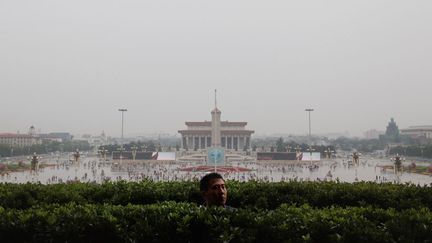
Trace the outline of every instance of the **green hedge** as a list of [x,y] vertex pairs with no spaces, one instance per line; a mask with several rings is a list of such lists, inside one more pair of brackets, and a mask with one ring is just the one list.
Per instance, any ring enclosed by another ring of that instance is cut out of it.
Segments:
[[394,209],[380,209],[369,207],[350,207],[346,208],[334,207],[318,209],[305,205],[299,207],[283,205],[274,210],[239,209],[235,211],[231,211],[220,208],[213,208],[207,209],[193,204],[170,202],[165,202],[160,204],[142,205],[110,205],[82,204],[46,205],[22,210],[0,208],[0,239],[4,242],[163,242],[349,242],[430,242],[432,238],[432,212],[427,208],[398,211]]
[[[275,209],[284,203],[301,205],[306,204],[319,208],[335,205],[343,207],[348,206],[371,206],[381,208],[405,209],[426,207],[432,210],[432,188],[428,186],[421,186],[397,184],[378,184],[366,182],[356,183],[316,182],[299,182],[295,181],[275,183],[251,182],[244,183],[232,181],[228,181],[228,203],[235,207],[252,207],[270,209]],[[140,182],[122,182],[98,184],[84,183],[46,185],[27,183],[29,184],[0,184],[0,206],[6,208],[26,209],[35,205],[56,203],[61,204],[72,202],[79,204],[109,204],[120,205],[135,204],[139,205],[150,204],[166,201],[189,202],[201,204],[198,182],[159,182],[144,181]]]

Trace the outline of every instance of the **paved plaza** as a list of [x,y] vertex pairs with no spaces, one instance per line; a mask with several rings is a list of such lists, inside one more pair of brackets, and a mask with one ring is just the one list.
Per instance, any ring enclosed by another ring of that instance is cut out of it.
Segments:
[[[95,156],[84,156],[79,163],[73,163],[67,157],[47,158],[41,161],[41,168],[36,172],[28,170],[16,172],[3,173],[0,177],[0,182],[24,183],[29,182],[46,184],[74,182],[91,182],[100,183],[106,181],[116,181],[120,180],[133,181],[139,181],[145,179],[156,181],[185,181],[198,180],[205,174],[214,170],[215,166],[206,166],[207,170],[194,171],[189,168],[202,168],[204,163],[194,162],[156,161],[103,161]],[[273,161],[251,162],[233,162],[226,165],[235,168],[242,168],[242,170],[228,170],[224,167],[216,167],[216,170],[229,180],[246,181],[251,180],[273,182],[294,180],[303,181],[331,181],[352,182],[361,181],[411,183],[422,185],[428,185],[432,183],[432,176],[406,172],[396,176],[393,170],[388,168],[393,163],[387,158],[374,158],[365,156],[360,161],[359,165],[353,165],[347,159],[339,158],[324,160],[318,162],[298,161],[289,161],[279,162]],[[428,164],[416,161],[405,161],[404,166],[414,162],[420,165],[428,165]]]

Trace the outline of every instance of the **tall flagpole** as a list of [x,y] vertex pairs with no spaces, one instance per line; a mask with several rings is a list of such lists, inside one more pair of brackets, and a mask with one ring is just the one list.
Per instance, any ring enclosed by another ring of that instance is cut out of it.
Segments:
[[[217,109],[217,89],[215,89],[215,109]],[[214,172],[216,173],[217,172],[217,168],[216,164],[217,162],[215,158],[214,163]]]
[[217,108],[217,89],[215,89],[215,108]]

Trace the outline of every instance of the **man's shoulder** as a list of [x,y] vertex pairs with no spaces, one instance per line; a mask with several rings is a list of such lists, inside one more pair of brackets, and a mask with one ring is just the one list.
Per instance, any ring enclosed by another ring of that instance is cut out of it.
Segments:
[[232,207],[230,206],[226,205],[223,207],[229,211],[237,211],[237,208]]
[[[223,207],[223,208],[229,211],[235,211],[239,210],[237,208],[226,205],[224,206]],[[207,208],[209,207],[205,204],[203,204],[198,206],[201,208]]]

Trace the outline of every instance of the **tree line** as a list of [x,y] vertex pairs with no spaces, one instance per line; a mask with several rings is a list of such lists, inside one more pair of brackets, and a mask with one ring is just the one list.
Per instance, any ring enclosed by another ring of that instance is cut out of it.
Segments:
[[[143,151],[154,152],[156,151],[161,152],[162,150],[162,145],[161,145],[157,142],[151,140],[149,141],[134,141],[123,145],[124,152],[125,151]],[[105,150],[109,153],[111,153],[115,151],[120,151],[121,149],[121,145],[119,144],[112,144],[108,145],[103,145],[98,147],[98,151]],[[179,150],[179,146],[178,144],[174,147],[168,146],[167,150],[171,151],[172,149]]]
[[428,158],[432,158],[432,145],[427,145],[423,146],[419,145],[412,145],[408,146],[399,146],[390,148],[389,153],[392,155],[397,154],[405,156],[420,157]]
[[29,155],[34,153],[41,154],[45,154],[53,152],[72,152],[78,149],[81,151],[87,151],[93,149],[88,142],[89,141],[74,140],[72,141],[59,142],[57,141],[45,141],[40,144],[36,144],[31,146],[23,147],[18,147],[4,144],[0,144],[0,157],[9,157],[16,156]]

